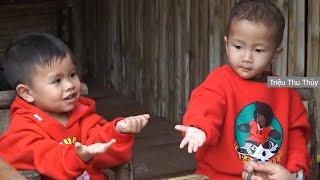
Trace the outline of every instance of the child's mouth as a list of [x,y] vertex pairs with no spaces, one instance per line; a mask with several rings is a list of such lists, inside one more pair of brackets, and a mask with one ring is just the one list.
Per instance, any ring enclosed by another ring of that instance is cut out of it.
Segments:
[[72,102],[75,101],[76,95],[76,93],[73,93],[64,98],[64,100],[68,102]]
[[249,72],[251,69],[252,68],[240,67],[242,71],[247,72]]

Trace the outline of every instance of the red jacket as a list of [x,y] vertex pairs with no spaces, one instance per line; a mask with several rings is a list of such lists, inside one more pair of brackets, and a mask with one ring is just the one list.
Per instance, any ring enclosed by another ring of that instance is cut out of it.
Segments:
[[[133,139],[132,135],[120,134],[115,131],[115,125],[117,120],[108,123],[100,116],[95,113],[95,102],[91,99],[80,97],[76,107],[69,115],[69,119],[67,123],[66,127],[53,118],[36,107],[28,103],[17,96],[12,104],[10,112],[11,118],[8,130],[0,139],[0,156],[10,163],[17,169],[27,169],[36,170],[45,177],[43,179],[74,179],[82,174],[86,171],[90,176],[91,179],[104,179],[105,176],[100,169],[116,166],[128,161],[131,157],[131,148],[133,143]],[[117,142],[104,154],[97,155],[86,163],[80,159],[75,150],[74,143],[79,141],[83,144],[92,144],[98,142],[108,142],[111,138],[115,138]]]
[[265,150],[269,153],[269,157],[263,160],[271,162],[280,163],[290,171],[295,172],[302,168],[306,174],[309,174],[309,169],[311,161],[308,153],[307,146],[311,129],[308,120],[306,112],[299,96],[295,90],[288,88],[268,88],[266,83],[247,80],[241,78],[233,71],[229,65],[225,65],[212,71],[208,76],[204,82],[193,91],[183,121],[184,125],[196,127],[201,129],[205,132],[207,137],[204,146],[200,148],[196,154],[197,164],[197,173],[206,175],[213,179],[225,180],[236,180],[241,179],[241,173],[243,170],[243,161],[248,161],[252,156],[258,154],[246,154],[246,151],[240,151],[251,145],[247,143],[246,139],[250,136],[250,130],[241,127],[241,124],[247,124],[254,118],[253,113],[256,106],[257,102],[267,105],[272,110],[273,118],[270,126],[277,134],[272,133],[268,134],[268,144],[260,144],[267,145]]

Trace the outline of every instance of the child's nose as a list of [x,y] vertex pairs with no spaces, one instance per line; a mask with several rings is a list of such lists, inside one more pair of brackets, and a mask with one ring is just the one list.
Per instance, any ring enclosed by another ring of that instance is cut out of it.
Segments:
[[247,50],[243,53],[245,53],[243,58],[243,62],[250,63],[252,63],[253,62],[252,53],[250,50]]
[[70,80],[66,80],[65,83],[64,88],[65,86],[65,90],[68,90],[73,88],[74,86],[73,82]]

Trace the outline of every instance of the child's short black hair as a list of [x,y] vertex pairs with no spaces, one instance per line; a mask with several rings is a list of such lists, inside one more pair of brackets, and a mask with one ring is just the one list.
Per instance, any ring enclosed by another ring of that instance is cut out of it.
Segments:
[[31,75],[34,71],[36,65],[46,66],[50,66],[52,62],[58,60],[62,60],[69,56],[74,63],[72,54],[70,50],[65,43],[56,37],[50,34],[44,33],[29,33],[27,34],[21,35],[16,38],[10,42],[5,52],[4,57],[3,65],[4,71],[5,76],[12,88],[15,88],[18,84],[23,83],[27,83],[30,81]]
[[230,26],[233,20],[246,20],[257,23],[261,23],[276,30],[276,34],[275,39],[277,44],[280,44],[282,42],[284,27],[285,29],[285,21],[284,17],[279,8],[268,0],[242,0],[236,4],[231,10],[228,21],[227,26],[227,34],[229,34],[230,28]]

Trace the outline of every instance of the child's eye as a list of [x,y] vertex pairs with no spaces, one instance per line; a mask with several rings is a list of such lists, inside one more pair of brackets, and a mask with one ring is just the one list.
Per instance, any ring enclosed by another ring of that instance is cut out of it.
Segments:
[[70,76],[73,77],[77,76],[78,75],[74,72],[73,74],[72,72]]
[[255,51],[259,53],[264,51],[261,49],[256,49]]
[[237,49],[241,49],[242,47],[239,45],[235,45],[233,46]]
[[58,84],[61,82],[61,79],[56,79],[56,81],[55,79],[53,83]]

